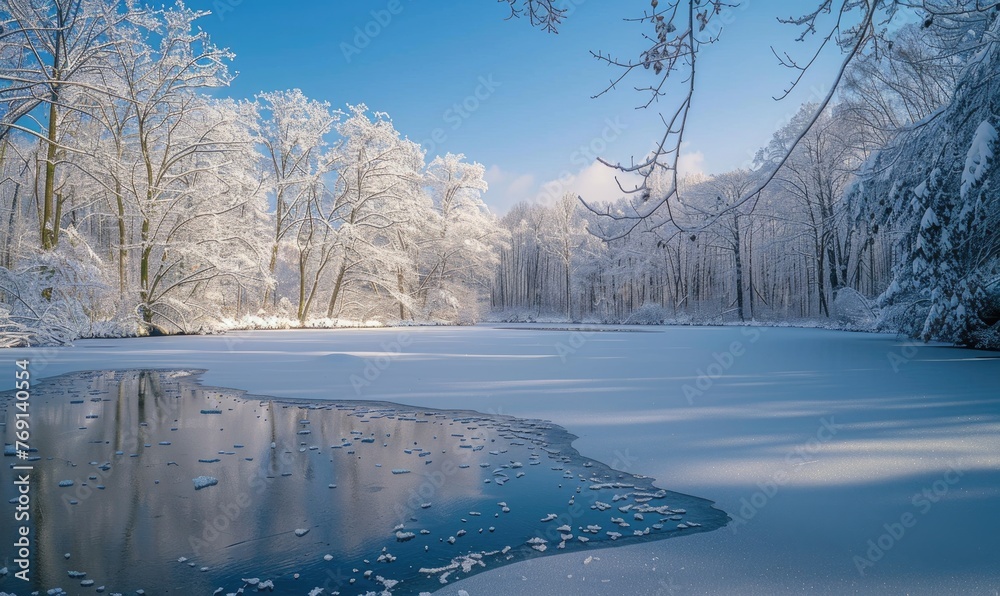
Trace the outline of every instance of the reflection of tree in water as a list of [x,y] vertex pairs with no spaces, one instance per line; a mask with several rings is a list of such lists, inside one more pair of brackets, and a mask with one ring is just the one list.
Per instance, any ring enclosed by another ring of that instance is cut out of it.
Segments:
[[[406,579],[408,589],[438,585],[415,571],[423,566],[440,567],[462,553],[493,551],[511,545],[514,559],[538,554],[522,547],[542,515],[563,512],[574,485],[564,479],[564,468],[575,479],[626,480],[644,486],[649,482],[578,457],[560,428],[498,416],[414,409],[391,405],[349,402],[298,404],[243,399],[243,392],[195,386],[190,376],[163,371],[128,371],[115,373],[76,373],[38,384],[33,401],[38,423],[37,439],[53,459],[39,466],[33,491],[37,550],[35,590],[66,586],[68,570],[80,571],[110,591],[143,589],[154,594],[179,585],[194,593],[210,593],[219,586],[238,590],[241,577],[284,578],[293,571],[317,585],[364,578],[335,573],[337,569],[369,569],[392,579]],[[699,499],[670,494],[671,506],[681,501],[708,530],[718,526],[726,516]],[[552,463],[531,468],[523,480],[507,469],[508,486],[500,486],[496,474],[507,461],[529,462],[532,457]],[[409,531],[430,530],[432,536],[397,542],[393,528],[402,521]],[[218,485],[196,491],[191,480],[203,474],[218,477]],[[510,500],[513,513],[496,521],[488,516],[502,500]],[[610,502],[616,489],[609,485],[586,495]],[[598,514],[585,507],[572,525],[591,523]],[[376,562],[384,547],[400,560],[392,565]],[[61,479],[73,479],[73,488],[57,487]],[[297,528],[311,529],[304,538],[292,533]],[[2,489],[5,499],[13,496],[13,485]],[[458,545],[439,539],[458,534]],[[496,533],[475,530],[496,525]],[[423,501],[433,501],[433,508],[421,509]]]

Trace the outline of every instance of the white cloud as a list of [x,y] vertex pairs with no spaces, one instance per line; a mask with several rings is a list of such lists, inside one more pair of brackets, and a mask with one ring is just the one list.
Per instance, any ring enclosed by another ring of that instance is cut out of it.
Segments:
[[582,197],[587,202],[593,204],[605,203],[615,201],[626,194],[621,188],[628,190],[635,187],[639,182],[639,177],[631,174],[625,174],[596,161],[575,173],[565,172],[563,176],[549,181],[541,185],[533,198],[534,202],[541,204],[549,204],[567,193]]
[[488,168],[485,176],[489,186],[485,201],[495,213],[502,215],[515,204],[521,201],[544,205],[551,204],[567,193],[581,197],[589,203],[597,204],[615,201],[625,195],[618,182],[626,189],[630,189],[640,182],[638,175],[624,174],[597,161],[574,173],[564,172],[562,176],[539,184],[533,175],[510,172],[495,165]]
[[536,184],[534,176],[530,174],[520,174],[503,170],[500,166],[494,165],[486,170],[485,176],[489,189],[483,199],[494,213],[501,215],[518,202],[532,197],[535,193]]
[[703,177],[706,175],[705,168],[705,156],[703,152],[698,151],[692,152],[682,152],[678,158],[677,171],[679,176],[684,177]]

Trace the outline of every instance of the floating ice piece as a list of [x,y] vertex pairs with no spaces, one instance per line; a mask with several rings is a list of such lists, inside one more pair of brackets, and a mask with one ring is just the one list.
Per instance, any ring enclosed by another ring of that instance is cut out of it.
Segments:
[[294,534],[299,537],[303,536],[309,532],[309,529],[305,528],[302,528],[294,530]]
[[199,490],[210,486],[218,485],[218,479],[214,477],[208,476],[200,476],[193,479],[193,482],[196,490]]
[[616,540],[622,536],[623,535],[617,532],[609,531],[605,533],[609,536],[611,540]]
[[63,480],[58,483],[59,488],[60,487],[70,487],[74,485],[74,481],[72,480]]
[[412,539],[416,536],[413,532],[405,531],[396,531],[395,534],[397,541],[404,542]]
[[568,533],[572,531],[572,528],[567,524],[565,524],[555,529],[557,531],[565,533]]
[[328,554],[324,555],[323,559],[328,562],[333,560],[334,557],[332,555]]
[[68,576],[73,579],[78,579],[83,578],[87,575],[86,572],[74,571],[68,571]]
[[550,513],[540,520],[542,522],[548,522],[557,519],[557,514],[551,513]]

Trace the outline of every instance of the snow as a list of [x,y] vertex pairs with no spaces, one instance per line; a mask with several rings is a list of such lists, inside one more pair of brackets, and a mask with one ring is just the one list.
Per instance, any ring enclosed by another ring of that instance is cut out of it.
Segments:
[[199,476],[195,478],[194,477],[193,481],[195,489],[198,490],[212,486],[217,485],[218,483],[218,479],[214,477],[208,476]]
[[[511,586],[529,586],[532,592],[607,594],[638,593],[912,593],[992,593],[1000,583],[994,553],[1000,551],[1000,520],[993,505],[1000,496],[1000,401],[994,383],[1000,371],[998,354],[915,343],[887,335],[791,328],[723,327],[635,328],[644,332],[594,333],[573,353],[560,358],[558,344],[568,344],[570,332],[482,327],[407,328],[408,344],[364,391],[362,397],[435,408],[462,408],[553,421],[580,437],[573,444],[582,454],[622,470],[654,477],[660,487],[712,499],[735,520],[725,529],[671,539],[603,549],[582,579],[580,553],[557,554],[494,569],[449,585],[442,593],[509,593]],[[218,336],[79,341],[73,348],[7,350],[8,358],[31,357],[33,372],[41,378],[72,371],[114,368],[206,368],[203,383],[292,398],[356,397],[349,376],[363,374],[366,359],[383,353],[402,331],[389,329],[307,330],[234,333]],[[852,557],[867,557],[868,540],[876,541],[907,512],[918,522],[862,576]],[[963,473],[925,514],[913,506],[913,497],[942,484],[952,464]],[[741,355],[718,376],[708,367],[737,341]],[[689,404],[684,387],[698,390]]]
[[962,176],[960,195],[964,201],[967,197],[968,191],[973,186],[979,183],[989,170],[990,163],[994,156],[994,147],[998,139],[998,131],[987,121],[983,121],[976,130],[972,142],[968,151]]

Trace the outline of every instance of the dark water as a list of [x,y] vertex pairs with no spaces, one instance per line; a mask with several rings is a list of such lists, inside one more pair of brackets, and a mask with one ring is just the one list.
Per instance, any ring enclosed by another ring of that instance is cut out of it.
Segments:
[[[370,591],[410,594],[433,590],[471,573],[527,558],[673,537],[720,528],[729,519],[709,501],[654,488],[651,479],[622,472],[580,456],[569,444],[575,437],[551,423],[469,412],[420,409],[377,402],[290,402],[198,385],[196,371],[104,371],[67,375],[35,384],[31,401],[32,445],[39,448],[31,482],[32,582],[15,579],[10,546],[16,538],[13,503],[0,518],[0,534],[9,574],[0,578],[0,591],[23,593],[61,588],[69,593],[122,592],[213,594],[255,590],[254,579],[273,582],[275,593],[363,594]],[[13,443],[12,394],[0,394],[0,418],[6,419],[5,443]],[[18,495],[11,479],[0,488],[5,503]],[[196,490],[194,478],[212,476],[218,484]],[[5,456],[8,467],[23,462]]]

